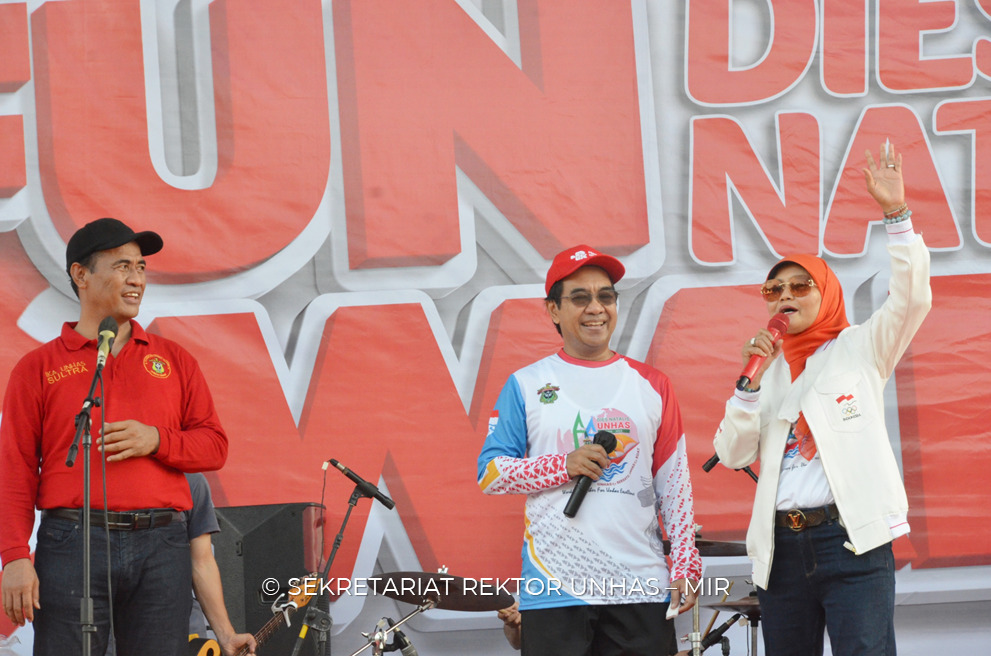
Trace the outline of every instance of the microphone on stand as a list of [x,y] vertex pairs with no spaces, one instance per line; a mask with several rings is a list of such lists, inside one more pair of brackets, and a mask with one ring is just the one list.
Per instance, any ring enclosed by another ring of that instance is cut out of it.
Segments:
[[718,628],[708,633],[700,642],[700,654],[713,645],[720,641],[725,633],[744,615],[740,613],[736,613],[727,621]]
[[[568,502],[564,510],[564,515],[570,518],[574,518],[585,496],[589,490],[593,481],[588,475],[582,475],[578,477],[576,485],[572,492]],[[615,450],[616,446],[616,439],[615,435],[607,431],[602,430],[597,432],[593,440],[593,444],[601,445],[605,450],[607,455]]]
[[107,316],[101,322],[98,329],[98,344],[97,371],[102,370],[106,362],[116,336],[118,330],[118,326],[116,322],[111,316]]
[[[401,654],[408,657],[413,656],[418,656],[418,652],[405,634],[399,629],[393,630],[393,641],[386,646],[386,651],[400,650]],[[387,618],[391,626],[395,625],[391,618]]]
[[75,416],[75,435],[67,453],[66,466],[73,467],[78,453],[78,449],[83,433],[89,430],[91,422],[91,412],[94,405],[99,406],[99,399],[94,397],[97,384],[101,380],[101,374],[112,347],[118,328],[117,322],[110,316],[106,316],[100,323],[98,329],[98,353],[96,366],[88,395],[84,401],[80,413]]
[[394,501],[380,491],[376,486],[365,480],[339,462],[335,459],[331,459],[323,464],[325,470],[328,463],[338,469],[354,483],[365,496],[372,497],[380,502],[388,509],[393,509],[395,505]]

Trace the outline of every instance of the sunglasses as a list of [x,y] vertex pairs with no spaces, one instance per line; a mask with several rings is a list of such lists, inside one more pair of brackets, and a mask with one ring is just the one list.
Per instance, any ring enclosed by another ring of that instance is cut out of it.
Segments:
[[808,279],[804,282],[776,283],[774,284],[764,283],[759,291],[767,302],[776,302],[782,295],[786,287],[790,288],[791,292],[794,297],[806,297],[816,285],[812,279]]
[[[577,308],[587,308],[591,303],[594,296],[587,292],[576,292],[568,296],[562,296],[562,299],[569,299]],[[602,306],[612,306],[617,302],[619,294],[617,291],[610,289],[599,290],[595,297]]]

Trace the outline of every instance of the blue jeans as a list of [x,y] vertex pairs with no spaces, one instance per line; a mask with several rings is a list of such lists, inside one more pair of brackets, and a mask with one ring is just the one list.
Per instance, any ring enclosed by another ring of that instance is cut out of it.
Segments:
[[[185,522],[174,522],[167,526],[151,529],[128,531],[110,530],[113,620],[117,652],[123,655],[188,655],[188,626],[191,601],[191,559]],[[82,654],[81,618],[83,537],[81,524],[71,520],[45,517],[38,530],[35,564],[40,582],[40,608],[34,615],[34,655]],[[105,529],[94,525],[91,529],[91,593],[96,631],[91,637],[92,655],[105,655],[109,638],[111,609],[107,588],[107,545]]]
[[798,532],[782,527],[776,528],[773,561],[767,590],[758,588],[765,652],[769,655],[823,655],[823,629],[828,631],[832,653],[836,655],[895,655],[894,600],[895,586],[893,553],[889,543],[858,556],[842,545],[848,538],[845,530],[836,520]]

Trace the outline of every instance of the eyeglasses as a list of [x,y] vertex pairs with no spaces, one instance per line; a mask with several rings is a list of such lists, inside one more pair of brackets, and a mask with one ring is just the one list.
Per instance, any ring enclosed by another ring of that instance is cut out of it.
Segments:
[[[568,296],[562,296],[562,299],[569,299],[577,308],[586,308],[591,304],[594,296],[587,292],[576,292]],[[613,289],[602,289],[594,297],[602,306],[611,306],[617,303],[619,293]]]
[[767,302],[773,302],[778,300],[784,292],[785,288],[789,287],[794,297],[802,297],[807,296],[816,285],[812,279],[808,279],[807,281],[801,282],[780,283],[770,284],[766,283],[762,286],[760,291],[762,295]]

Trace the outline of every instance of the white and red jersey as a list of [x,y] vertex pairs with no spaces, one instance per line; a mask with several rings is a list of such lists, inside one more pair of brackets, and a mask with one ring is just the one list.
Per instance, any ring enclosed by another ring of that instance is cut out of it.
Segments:
[[[527,493],[520,600],[522,610],[580,604],[614,604],[667,601],[669,581],[687,577],[699,580],[702,565],[694,541],[694,512],[683,428],[679,408],[668,377],[652,367],[619,355],[603,362],[577,360],[561,351],[515,372],[504,386],[490,420],[489,432],[478,461],[478,483],[486,494]],[[562,514],[575,485],[566,472],[566,455],[588,442],[601,430],[612,432],[618,442],[603,476],[592,485],[574,519]],[[671,544],[671,573],[664,554],[661,523]]]

